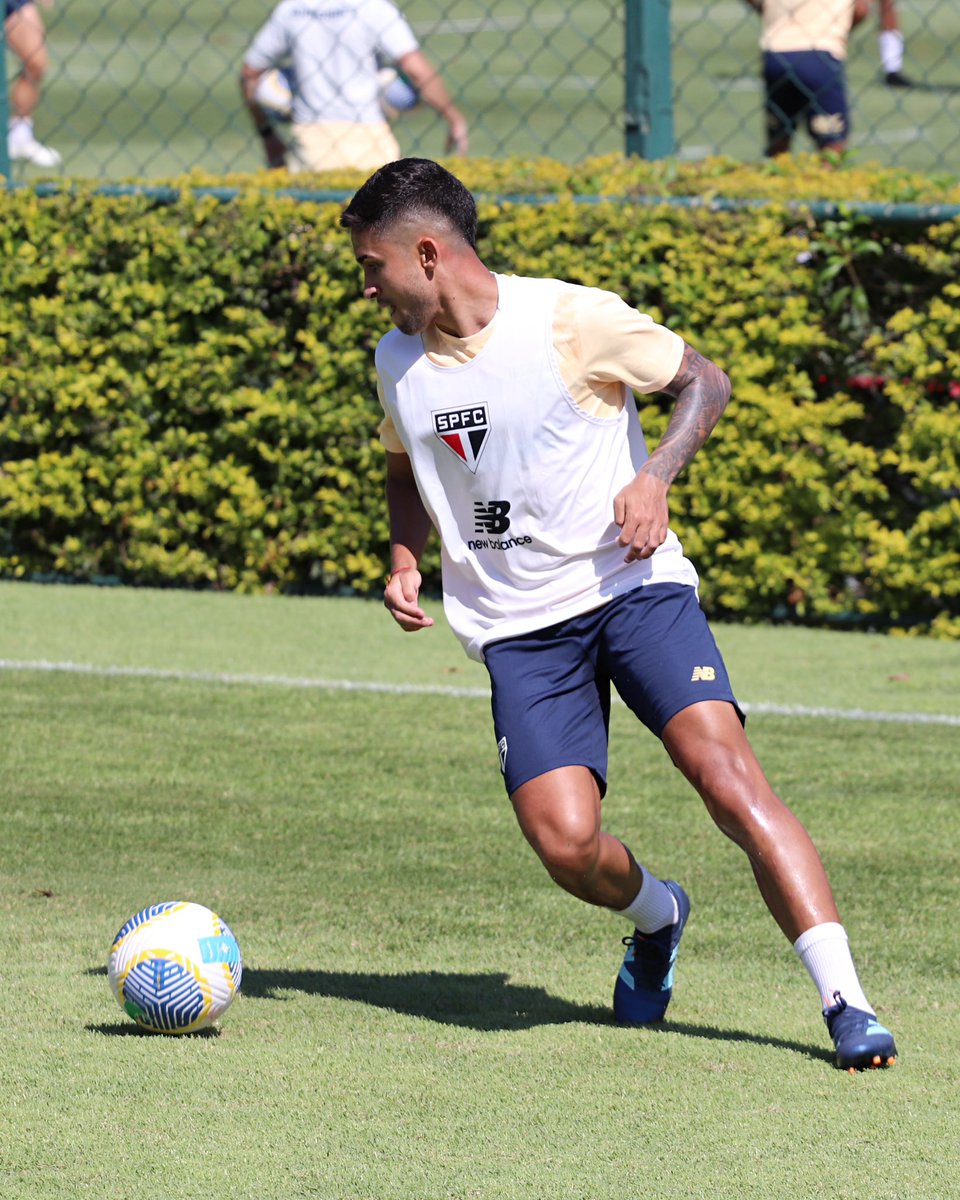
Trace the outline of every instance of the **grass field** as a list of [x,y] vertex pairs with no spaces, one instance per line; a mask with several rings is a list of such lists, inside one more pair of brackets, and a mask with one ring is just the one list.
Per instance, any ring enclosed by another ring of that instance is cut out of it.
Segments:
[[[131,0],[70,0],[47,13],[51,66],[37,130],[64,154],[64,174],[108,179],[167,177],[195,167],[211,172],[252,170],[262,165],[236,81],[242,54],[272,6],[268,0],[208,0],[144,6]],[[546,155],[568,161],[623,149],[623,0],[587,0],[572,7],[549,0],[447,0],[441,8],[424,0],[409,0],[403,7],[431,57],[439,65],[471,123],[473,155]],[[849,68],[854,114],[853,146],[861,159],[922,169],[955,171],[960,155],[960,88],[955,67],[960,37],[960,8],[950,0],[902,0],[897,9],[907,41],[907,69],[925,86],[909,91],[891,91],[880,84],[875,18],[854,35]],[[676,148],[681,157],[698,159],[715,152],[754,161],[760,156],[762,127],[756,16],[739,0],[705,6],[673,0],[672,25]],[[443,154],[443,124],[428,111],[408,115],[396,127],[404,153]],[[39,173],[20,164],[16,177],[27,180]]]
[[[717,832],[656,743],[615,707],[607,821],[654,869],[683,879],[694,902],[669,1018],[660,1028],[620,1029],[608,1006],[624,931],[615,918],[572,901],[551,885],[520,837],[499,783],[482,669],[466,661],[445,627],[405,638],[373,602],[0,584],[0,1193],[5,1199],[160,1197],[567,1200],[636,1195],[784,1200],[943,1200],[960,1196],[960,1155],[956,1135],[960,1006],[956,781],[960,772],[960,645],[798,629],[717,628],[740,698],[753,705],[750,734],[773,779],[811,829],[829,867],[869,994],[897,1035],[902,1058],[894,1070],[850,1076],[833,1068],[812,985],[762,907],[740,854]],[[245,954],[244,989],[216,1036],[169,1039],[141,1034],[114,1004],[103,969],[112,935],[129,914],[152,901],[183,896],[215,907],[234,928]],[[827,706],[846,716],[810,715]]]

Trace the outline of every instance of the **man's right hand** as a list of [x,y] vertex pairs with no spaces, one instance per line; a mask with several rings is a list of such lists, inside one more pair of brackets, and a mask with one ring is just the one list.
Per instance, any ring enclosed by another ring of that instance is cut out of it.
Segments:
[[434,620],[426,614],[418,604],[419,592],[422,580],[420,573],[414,566],[397,570],[388,577],[384,592],[384,605],[397,623],[407,633],[434,626]]
[[286,145],[276,132],[272,131],[262,139],[268,169],[279,169],[286,166]]

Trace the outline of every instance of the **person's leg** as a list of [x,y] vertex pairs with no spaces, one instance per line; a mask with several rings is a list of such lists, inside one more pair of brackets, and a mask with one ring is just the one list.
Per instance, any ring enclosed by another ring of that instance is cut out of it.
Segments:
[[838,1065],[850,1068],[887,1065],[895,1061],[896,1049],[891,1033],[879,1024],[863,992],[822,860],[804,826],[772,790],[748,741],[737,713],[730,704],[710,700],[681,709],[663,728],[662,739],[673,760],[698,791],[719,828],[746,852],[766,905],[806,967],[820,995],[827,1024],[836,1044]]
[[662,1019],[672,996],[673,969],[690,906],[685,891],[674,881],[659,880],[639,864],[622,841],[600,829],[601,797],[595,775],[585,767],[569,766],[546,773],[521,785],[511,796],[520,827],[553,880],[571,894],[591,904],[606,906],[632,923],[633,934],[622,939],[627,950],[614,986],[614,1014],[619,1021],[642,1025]]
[[912,81],[903,75],[904,53],[904,39],[900,28],[894,0],[880,0],[878,42],[881,67],[887,85],[893,87],[912,87]]
[[719,701],[707,701],[683,708],[666,724],[661,737],[675,764],[699,792],[717,826],[746,852],[762,895],[777,924],[792,943],[812,926],[828,922],[839,923],[839,915],[820,856],[801,822],[774,793],[761,768],[733,706]]
[[41,82],[47,70],[48,62],[44,28],[40,12],[35,4],[28,4],[6,18],[5,27],[7,46],[21,61],[22,69],[13,83],[10,92],[11,116],[32,118],[39,101]]
[[[524,835],[555,882],[582,901],[625,913],[641,893],[655,890],[631,853],[618,838],[601,831],[601,804],[606,785],[610,692],[609,673],[599,662],[600,646],[610,606],[541,631],[491,644],[485,648],[485,662],[491,681],[491,709],[504,783]],[[665,901],[672,917],[673,902]]]
[[774,157],[789,152],[796,127],[797,114],[803,110],[805,98],[798,90],[790,55],[765,52],[762,61],[762,70],[764,89],[764,115],[766,139],[764,149],[765,157]]
[[30,3],[10,14],[5,23],[6,44],[20,60],[23,67],[10,88],[10,116],[8,132],[8,151],[11,158],[29,161],[41,167],[54,167],[60,164],[60,155],[54,150],[38,141],[34,135],[33,115],[39,102],[41,83],[48,67],[48,60],[43,22],[36,4]]
[[601,803],[605,787],[610,680],[596,657],[608,608],[537,633],[493,644],[485,649],[485,662],[491,677],[494,726],[503,777],[522,831],[555,883],[585,902],[607,907],[631,923],[629,947],[615,987],[614,1008],[619,1019],[641,1022],[660,1019],[670,999],[671,970],[690,903],[677,884],[665,883],[645,869],[619,839],[601,830]]
[[846,85],[844,63],[825,52],[813,52],[805,57],[803,65],[804,75],[803,82],[809,98],[807,109],[807,129],[821,153],[841,154],[846,150],[850,132],[850,116]]
[[619,839],[600,830],[601,800],[598,784],[592,772],[584,766],[569,766],[550,771],[526,782],[512,794],[511,799],[521,830],[554,881],[565,890],[588,903],[617,910],[627,909],[640,892],[644,877],[629,850]]

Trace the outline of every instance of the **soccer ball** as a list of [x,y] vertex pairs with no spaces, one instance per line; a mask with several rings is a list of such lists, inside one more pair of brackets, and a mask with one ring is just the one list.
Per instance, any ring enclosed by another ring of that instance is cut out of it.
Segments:
[[194,1032],[212,1025],[228,1008],[241,985],[242,961],[239,945],[227,924],[216,914],[199,903],[172,901],[150,905],[126,921],[113,939],[108,964],[108,977],[117,1002],[142,1029],[169,1035]]
[[381,109],[388,121],[394,121],[399,115],[416,107],[420,99],[419,93],[401,72],[390,66],[382,66],[378,71],[378,95]]
[[259,78],[254,89],[254,99],[273,121],[287,122],[291,119],[292,101],[292,94],[295,87],[295,79],[292,68],[273,68],[264,72]]

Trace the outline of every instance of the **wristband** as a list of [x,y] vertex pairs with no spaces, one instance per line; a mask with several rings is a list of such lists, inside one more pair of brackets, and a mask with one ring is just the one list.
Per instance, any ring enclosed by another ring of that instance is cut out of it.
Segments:
[[388,586],[394,577],[398,574],[404,571],[415,570],[418,568],[411,566],[405,566],[396,569],[390,572],[386,575],[384,580],[385,586]]

